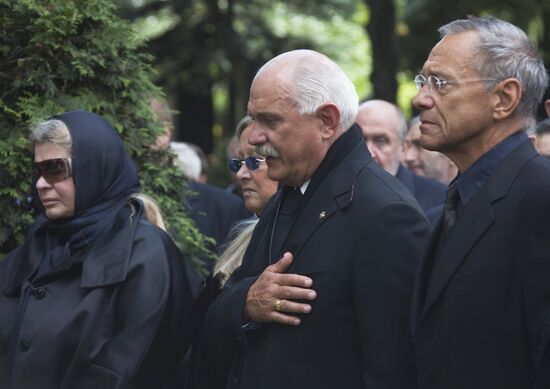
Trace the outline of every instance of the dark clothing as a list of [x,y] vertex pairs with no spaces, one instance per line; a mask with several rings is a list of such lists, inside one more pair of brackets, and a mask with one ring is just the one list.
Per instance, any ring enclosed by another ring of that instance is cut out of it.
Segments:
[[462,209],[474,195],[489,179],[493,172],[501,163],[507,155],[528,139],[527,135],[524,131],[520,131],[507,138],[486,153],[476,161],[462,174],[457,177],[455,181],[460,195],[459,198],[460,199],[458,207]]
[[[71,155],[72,176],[65,179],[73,181],[76,207],[73,215],[51,219],[42,214],[30,230],[25,243],[9,255],[0,266],[0,387],[4,389],[86,389],[159,388],[171,383],[179,360],[187,348],[183,336],[186,332],[183,321],[184,311],[190,304],[192,299],[181,255],[168,235],[144,219],[142,203],[128,198],[140,188],[137,172],[114,128],[104,119],[90,112],[74,111],[53,117],[66,124],[72,139]],[[41,188],[46,193],[55,196],[51,189]]]
[[143,219],[140,212],[131,218],[127,208],[120,212],[114,224],[96,239],[94,245],[73,253],[69,259],[45,275],[29,282],[28,277],[38,265],[44,249],[44,240],[35,238],[9,255],[0,265],[0,387],[7,389],[63,389],[160,388],[170,380],[187,347],[182,340],[186,330],[183,324],[184,312],[191,302],[191,294],[188,287],[181,255],[167,234]]
[[437,248],[441,232],[441,222],[437,225],[426,256],[417,274],[413,299],[412,324],[417,359],[419,388],[425,389],[548,388],[550,365],[550,197],[550,160],[538,155],[530,141],[526,140],[507,155],[494,168],[487,180],[458,212],[456,222],[442,247]]
[[400,165],[396,175],[396,178],[404,184],[407,189],[409,189],[422,208],[427,213],[436,207],[441,207],[445,200],[446,186],[439,182],[430,178],[417,175],[412,172],[405,167]]
[[294,259],[287,272],[311,277],[317,297],[309,314],[299,315],[303,321],[298,327],[269,323],[249,323],[243,330],[242,313],[249,288],[266,266],[280,258],[270,258],[270,243],[281,192],[274,196],[264,210],[253,235],[242,265],[208,311],[206,323],[211,345],[219,352],[233,357],[232,369],[227,388],[275,389],[314,388],[415,388],[415,377],[411,338],[406,324],[409,314],[413,275],[426,244],[429,231],[428,223],[414,198],[397,180],[382,169],[371,159],[358,127],[354,126],[335,142],[312,178],[302,199],[293,225],[283,246],[283,251],[293,252]]
[[242,199],[224,190],[211,185],[202,184],[197,182],[189,182],[189,188],[197,194],[185,199],[190,209],[190,215],[200,232],[205,235],[212,238],[216,241],[216,247],[219,251],[220,246],[224,243],[233,225],[237,222],[253,216],[253,213],[247,210]]
[[189,313],[189,317],[193,320],[192,327],[193,336],[189,370],[189,375],[186,389],[215,389],[224,388],[229,373],[231,360],[213,352],[208,342],[204,321],[206,313],[212,302],[219,294],[221,290],[218,278],[209,277],[204,283],[203,288],[199,296],[193,303],[192,308]]

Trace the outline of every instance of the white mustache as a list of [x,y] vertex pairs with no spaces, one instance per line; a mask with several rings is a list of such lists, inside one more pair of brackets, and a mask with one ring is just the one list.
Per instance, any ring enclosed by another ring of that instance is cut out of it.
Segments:
[[258,155],[265,157],[278,158],[280,157],[280,153],[270,144],[266,143],[261,145],[255,146],[255,150]]

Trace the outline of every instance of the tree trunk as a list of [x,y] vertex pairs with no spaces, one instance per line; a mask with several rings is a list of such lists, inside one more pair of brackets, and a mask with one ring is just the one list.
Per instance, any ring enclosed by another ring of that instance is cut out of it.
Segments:
[[188,142],[199,146],[208,156],[213,150],[213,139],[212,135],[213,117],[213,111],[211,87],[205,88],[199,92],[187,90],[183,88],[179,88],[177,94],[176,108],[179,112],[176,121],[175,140]]
[[370,9],[370,21],[367,27],[367,32],[370,38],[372,48],[373,70],[370,79],[373,86],[373,97],[394,103],[396,102],[397,86],[396,74],[397,70],[396,35],[395,34],[395,10],[393,0],[365,0]]

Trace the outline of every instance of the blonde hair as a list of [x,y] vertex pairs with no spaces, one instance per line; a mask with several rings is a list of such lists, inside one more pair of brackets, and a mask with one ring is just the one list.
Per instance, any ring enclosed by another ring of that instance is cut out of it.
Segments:
[[259,219],[247,219],[238,223],[231,229],[229,241],[224,246],[223,251],[215,265],[213,272],[213,275],[218,277],[222,288],[233,272],[241,265],[243,257],[251,239],[253,231]]
[[142,203],[144,207],[144,214],[147,220],[152,224],[157,226],[163,230],[167,231],[163,216],[160,208],[157,202],[150,196],[146,194],[142,193],[135,193],[131,195],[131,199],[136,199]]
[[60,147],[66,150],[70,153],[72,148],[72,138],[68,128],[63,121],[55,119],[51,119],[39,123],[32,129],[29,136],[29,140],[32,148],[38,144],[51,143]]

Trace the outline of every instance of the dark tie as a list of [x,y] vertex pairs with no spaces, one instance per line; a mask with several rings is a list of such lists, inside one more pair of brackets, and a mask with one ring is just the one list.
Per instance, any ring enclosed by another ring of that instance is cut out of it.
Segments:
[[273,236],[271,248],[271,258],[270,263],[276,262],[282,254],[281,252],[283,245],[286,240],[294,222],[298,212],[300,202],[303,196],[301,192],[300,188],[285,187],[281,205],[279,209],[273,232]]
[[458,186],[454,182],[448,189],[446,193],[446,197],[444,206],[443,221],[441,238],[441,242],[444,242],[454,226],[456,222],[456,216],[457,208],[459,197]]

